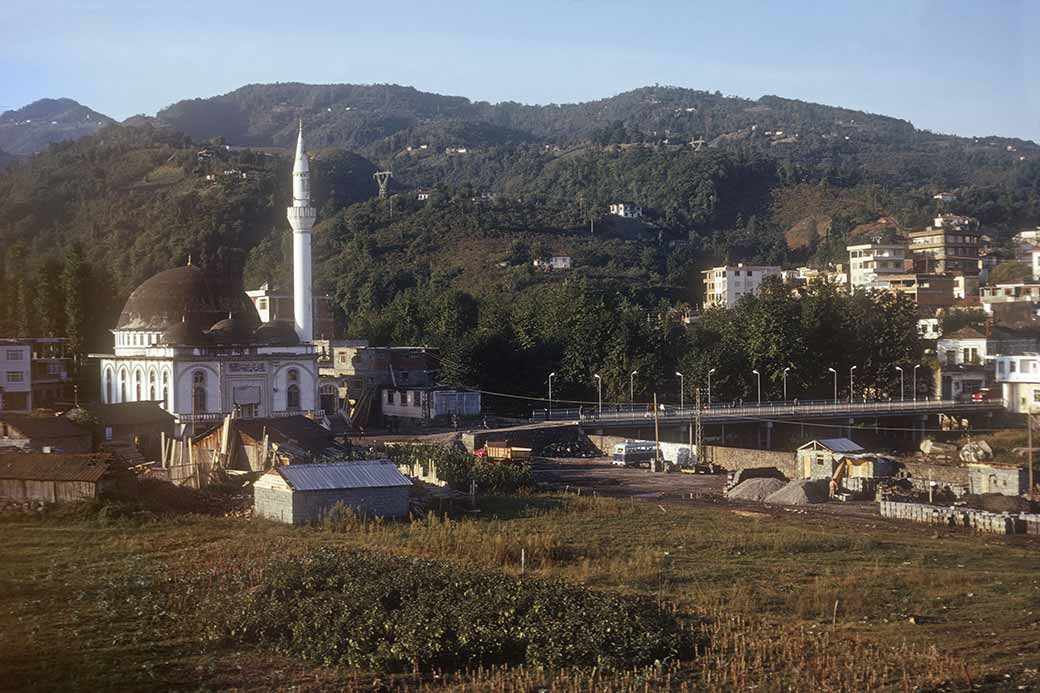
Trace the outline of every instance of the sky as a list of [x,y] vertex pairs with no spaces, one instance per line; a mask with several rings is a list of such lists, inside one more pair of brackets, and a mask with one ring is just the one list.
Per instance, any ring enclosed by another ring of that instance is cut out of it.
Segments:
[[1029,0],[818,2],[669,1],[640,3],[528,0],[521,2],[304,1],[182,0],[178,2],[3,0],[0,25],[0,112],[45,97],[69,97],[118,120],[139,113],[150,114],[179,100],[223,94],[246,84],[295,81],[311,83],[393,83],[490,102],[567,103],[598,99],[650,84],[674,85],[751,98],[771,94],[909,119],[919,128],[968,136],[996,134],[1040,141],[1040,2]]

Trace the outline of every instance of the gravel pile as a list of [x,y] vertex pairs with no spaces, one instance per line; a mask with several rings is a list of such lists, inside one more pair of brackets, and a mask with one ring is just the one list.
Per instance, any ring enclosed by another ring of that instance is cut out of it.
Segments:
[[781,489],[785,486],[785,482],[775,478],[751,478],[740,483],[729,490],[726,495],[729,499],[740,500],[762,501],[767,497]]
[[765,498],[765,502],[774,504],[787,505],[804,505],[825,502],[829,499],[828,480],[797,480],[788,483]]

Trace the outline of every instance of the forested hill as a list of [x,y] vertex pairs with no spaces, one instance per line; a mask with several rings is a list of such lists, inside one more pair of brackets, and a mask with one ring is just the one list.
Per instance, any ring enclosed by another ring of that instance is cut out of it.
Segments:
[[[43,150],[51,143],[73,140],[94,134],[101,128],[115,122],[110,118],[67,98],[42,99],[19,109],[0,113],[0,149],[10,154],[29,155]],[[0,169],[3,164],[0,154]]]
[[[523,141],[565,145],[585,141],[652,141],[682,144],[701,138],[711,146],[742,140],[771,147],[811,140],[834,145],[857,147],[862,145],[923,146],[936,142],[978,145],[978,141],[918,131],[907,121],[859,111],[770,96],[754,100],[677,87],[645,87],[600,100],[583,103],[535,106],[509,102],[494,104],[424,92],[397,85],[315,85],[286,83],[249,85],[220,96],[180,101],[157,113],[160,120],[196,138],[225,137],[230,143],[256,146],[288,145],[299,117],[303,117],[316,144],[361,149],[375,146],[391,137],[397,145],[419,145],[448,137],[446,146],[485,146]],[[1031,148],[1031,143],[995,137],[991,144]]]

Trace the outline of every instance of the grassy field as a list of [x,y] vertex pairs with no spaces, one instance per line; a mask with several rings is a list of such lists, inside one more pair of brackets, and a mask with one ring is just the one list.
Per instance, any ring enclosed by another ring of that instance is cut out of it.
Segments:
[[[350,521],[326,528],[291,528],[260,521],[193,516],[107,520],[95,517],[5,517],[0,580],[0,689],[303,688],[451,688],[459,690],[528,689],[548,685],[554,690],[653,689],[724,690],[1034,690],[1040,686],[1040,547],[1024,538],[977,537],[913,526],[790,513],[775,515],[608,499],[540,496],[485,499],[480,514],[458,520],[430,517],[407,523]],[[518,668],[389,676],[306,664],[265,651],[237,649],[212,638],[214,596],[249,587],[270,559],[327,545],[359,548],[445,560],[480,569],[519,574],[522,549],[529,575],[559,577],[603,590],[653,595],[688,618],[701,643],[686,661],[637,672],[568,671],[544,672]]]

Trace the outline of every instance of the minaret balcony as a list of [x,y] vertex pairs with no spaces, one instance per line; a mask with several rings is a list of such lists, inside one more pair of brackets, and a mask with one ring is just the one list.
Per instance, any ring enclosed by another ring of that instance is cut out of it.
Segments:
[[316,209],[310,206],[302,207],[294,206],[287,208],[287,216],[290,223],[295,225],[295,222],[310,222],[312,225],[316,218]]

